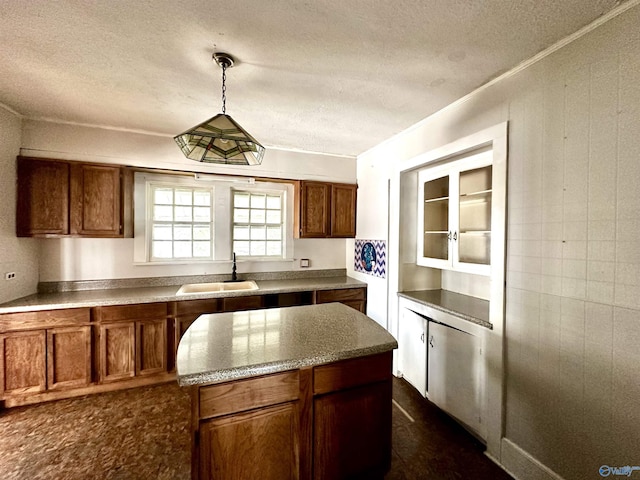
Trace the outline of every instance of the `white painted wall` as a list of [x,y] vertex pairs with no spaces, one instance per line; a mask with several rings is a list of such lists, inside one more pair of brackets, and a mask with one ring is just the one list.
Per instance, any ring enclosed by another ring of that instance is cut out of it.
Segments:
[[[19,152],[22,126],[20,118],[4,108],[0,105],[0,190],[2,194],[2,202],[0,202],[0,303],[24,296],[35,292],[38,280],[38,256],[37,241],[33,239],[17,238],[15,233],[16,217],[16,157]],[[6,272],[15,272],[16,276],[13,280],[5,281]]]
[[[267,149],[261,166],[242,167],[198,163],[185,158],[171,137],[156,136],[148,134],[34,120],[24,120],[21,154],[27,156],[89,161],[173,170],[296,179],[308,179],[352,183],[356,181],[356,162],[354,158],[272,149]],[[66,238],[40,240],[40,281],[65,281],[229,273],[231,268],[230,262],[214,262],[196,265],[152,266],[133,265],[133,239],[89,239]],[[310,258],[310,269],[345,268],[346,254],[344,239],[294,239],[294,262],[238,262],[238,272],[286,271],[299,269],[299,258]]]
[[[449,107],[358,157],[358,174],[369,165],[389,164],[386,172],[400,168],[413,157],[502,122],[509,121],[506,336],[506,393],[504,437],[500,451],[491,453],[520,479],[572,479],[599,478],[599,466],[639,465],[640,431],[640,348],[640,134],[640,7],[636,1],[622,6],[623,13],[539,61]],[[358,231],[377,238],[386,236],[387,226],[379,212],[388,205],[385,199],[372,197],[372,203],[358,210]],[[358,176],[361,192],[383,183],[381,179]],[[369,297],[370,309],[377,309],[388,300]],[[391,276],[390,300],[398,289],[399,278]],[[393,192],[392,206],[399,202],[400,192]]]

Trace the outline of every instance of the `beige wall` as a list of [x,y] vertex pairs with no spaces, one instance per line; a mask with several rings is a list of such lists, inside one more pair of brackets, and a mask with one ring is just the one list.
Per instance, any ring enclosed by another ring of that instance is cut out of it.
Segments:
[[[313,179],[327,181],[354,183],[356,179],[356,162],[354,158],[274,149],[267,149],[262,165],[249,167],[224,166],[198,163],[185,158],[171,137],[35,120],[24,120],[21,155],[122,164],[162,169],[297,179]],[[66,238],[40,240],[40,281],[73,281],[103,279],[212,274],[230,272],[230,262],[216,262],[191,265],[133,265],[133,239],[88,239]],[[310,258],[310,269],[324,269],[345,268],[346,254],[344,239],[294,239],[294,261],[268,262],[242,262],[238,264],[238,273],[299,270],[299,258]]]
[[[32,239],[17,238],[15,234],[16,172],[16,157],[19,151],[21,139],[21,119],[17,116],[0,106],[0,190],[2,194],[2,200],[0,204],[0,303],[24,296],[35,292],[38,279],[38,256],[37,241]],[[15,272],[16,276],[13,280],[5,281],[6,272]]]
[[[640,6],[636,2],[632,8],[530,66],[453,105],[359,157],[359,171],[382,161],[393,162],[399,170],[412,157],[501,122],[509,121],[506,336],[506,409],[504,438],[499,456],[504,465],[522,479],[564,478],[569,479],[599,478],[599,466],[640,465],[640,291]],[[370,235],[386,235],[386,224],[366,213],[377,209],[372,205],[358,212],[358,224],[379,225]],[[398,286],[390,285],[390,301]]]

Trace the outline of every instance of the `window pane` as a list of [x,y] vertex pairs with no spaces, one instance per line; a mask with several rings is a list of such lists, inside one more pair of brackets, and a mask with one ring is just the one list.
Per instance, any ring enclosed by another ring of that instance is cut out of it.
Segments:
[[281,212],[277,210],[267,210],[266,213],[266,223],[273,224],[280,224],[281,222]]
[[164,241],[152,241],[152,256],[156,258],[172,258],[172,242]]
[[282,238],[282,230],[280,226],[276,227],[267,227],[267,239],[272,240],[281,240]]
[[251,230],[251,239],[254,240],[262,240],[266,239],[266,227],[262,226],[257,227],[252,225]]
[[171,225],[153,225],[153,229],[152,238],[155,240],[172,240],[172,229]]
[[188,222],[192,221],[192,208],[188,207],[176,206],[174,212],[175,210],[175,221],[179,221]]
[[194,225],[193,230],[193,236],[194,240],[210,240],[211,236],[211,229],[209,225]]
[[250,206],[249,199],[249,194],[244,192],[234,192],[234,206],[237,207],[247,208]]
[[265,243],[266,242],[251,242],[250,255],[255,256],[262,256],[266,254]]
[[265,210],[253,210],[252,208],[250,218],[251,218],[250,223],[260,223],[264,224],[265,222]]
[[190,189],[187,190],[183,189],[175,189],[175,205],[192,205],[193,202],[192,197],[192,190]]
[[250,242],[248,241],[234,241],[233,246],[233,250],[237,255],[242,256],[249,256],[250,254],[250,247],[249,249]]
[[170,206],[161,206],[155,205],[153,209],[154,213],[153,218],[154,221],[173,221],[173,208]]
[[193,212],[193,216],[194,216],[193,220],[199,222],[210,222],[210,214],[211,210],[210,207],[194,207]]
[[235,225],[237,226],[234,226],[233,234],[233,238],[239,240],[245,240],[249,239],[249,227],[247,226],[241,226]]
[[192,229],[190,225],[186,226],[181,225],[179,226],[174,226],[174,239],[177,240],[191,240],[192,238]]
[[211,253],[211,243],[208,241],[197,241],[193,243],[193,257],[210,257]]
[[154,188],[154,199],[153,203],[158,204],[165,204],[169,205],[173,203],[173,189],[169,188]]
[[249,210],[247,209],[240,209],[236,208],[235,210],[234,208],[234,223],[249,223]]
[[269,241],[265,244],[267,245],[267,255],[271,256],[280,255],[282,254],[282,243],[279,241]]
[[250,204],[251,202],[251,208],[260,208],[264,209],[266,206],[266,195],[262,194],[252,194]]
[[211,206],[211,196],[210,192],[206,191],[194,191],[194,205],[205,206]]
[[188,241],[175,241],[174,244],[174,258],[190,258],[192,255],[192,242]]
[[266,199],[266,207],[269,209],[276,209],[280,210],[281,208],[281,197],[279,196],[274,196],[268,195]]

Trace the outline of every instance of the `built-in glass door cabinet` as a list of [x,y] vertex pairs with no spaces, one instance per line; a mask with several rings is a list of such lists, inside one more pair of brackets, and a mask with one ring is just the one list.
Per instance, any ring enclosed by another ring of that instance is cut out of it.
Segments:
[[461,159],[421,170],[418,175],[418,219],[417,264],[424,266],[445,269],[452,269],[479,274],[489,275],[491,262],[490,253],[491,249],[492,195],[492,151],[488,150],[479,153],[468,155]]

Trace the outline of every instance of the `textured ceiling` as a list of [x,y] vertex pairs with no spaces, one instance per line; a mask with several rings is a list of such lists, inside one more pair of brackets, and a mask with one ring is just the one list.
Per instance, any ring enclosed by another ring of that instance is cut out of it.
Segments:
[[232,54],[238,61],[227,73],[227,113],[266,146],[355,156],[403,130],[596,19],[620,3],[614,0],[240,0],[229,1],[131,0],[1,0],[0,9],[0,102],[24,116],[144,131],[173,136],[220,112],[221,69],[210,59],[214,49]]

